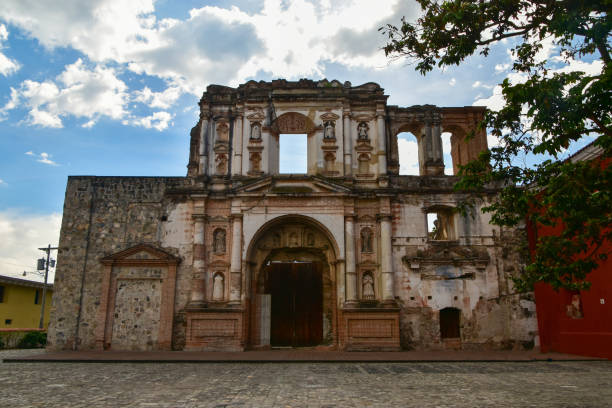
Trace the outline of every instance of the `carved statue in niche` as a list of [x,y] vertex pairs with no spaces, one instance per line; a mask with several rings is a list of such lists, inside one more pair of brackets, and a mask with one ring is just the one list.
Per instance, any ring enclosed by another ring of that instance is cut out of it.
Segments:
[[372,274],[369,272],[367,272],[363,274],[362,279],[362,291],[363,299],[368,300],[370,300],[375,299],[374,286],[374,280]]
[[219,273],[214,274],[213,283],[213,290],[212,299],[215,301],[222,301],[224,298],[224,279],[223,274]]
[[226,174],[227,172],[227,156],[224,154],[217,154],[216,157],[215,161],[216,165],[216,170],[217,174]]
[[310,231],[307,235],[307,240],[306,238],[307,244],[307,246],[312,247],[315,245],[315,238],[313,233],[311,232]]
[[261,124],[258,122],[254,122],[251,126],[251,133],[250,138],[253,140],[260,140],[261,138]]
[[275,233],[272,238],[272,245],[275,247],[280,247],[281,245],[281,236],[277,233]]
[[226,251],[226,233],[224,229],[219,228],[214,231],[213,238],[213,251],[216,253],[225,253]]
[[326,121],[324,124],[324,139],[335,139],[335,122],[333,121]]
[[371,229],[366,227],[361,230],[361,252],[364,253],[371,253],[373,245],[372,246],[373,236]]
[[369,127],[367,123],[365,122],[360,122],[357,128],[358,132],[358,140],[368,140],[368,133]]
[[217,129],[217,141],[222,141],[224,142],[229,140],[229,128],[228,124],[224,122],[220,122],[217,126],[216,131]]
[[289,237],[289,246],[291,247],[295,247],[299,246],[298,237],[296,233],[294,232],[292,232]]

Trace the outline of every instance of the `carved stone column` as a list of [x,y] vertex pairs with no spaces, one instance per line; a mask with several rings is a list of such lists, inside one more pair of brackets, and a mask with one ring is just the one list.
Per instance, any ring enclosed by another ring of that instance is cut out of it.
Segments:
[[238,305],[241,303],[242,259],[242,214],[232,214],[232,244],[231,251],[230,274],[230,293],[229,298],[230,304]]
[[346,110],[343,114],[343,138],[344,160],[344,176],[352,176],[352,144],[351,125],[350,112]]
[[207,142],[209,138],[209,117],[207,113],[202,116],[201,122],[200,133],[200,138],[199,153],[200,159],[198,173],[200,175],[206,174],[208,165],[208,153],[207,149],[208,145]]
[[346,304],[355,304],[357,301],[357,277],[355,259],[355,246],[354,223],[354,215],[347,215],[345,218],[345,245],[346,259],[345,263],[346,289]]
[[206,275],[205,252],[205,214],[193,214],[194,223],[193,246],[193,262],[192,266],[193,270],[193,276],[191,284],[191,291],[190,295],[189,308],[201,308],[206,306]]
[[387,174],[387,159],[386,144],[385,123],[384,114],[378,112],[377,117],[377,123],[378,145],[378,155],[379,175],[383,175],[383,176]]
[[234,120],[233,145],[233,150],[232,155],[233,159],[232,164],[232,175],[241,175],[242,171],[242,162],[243,140],[244,140],[243,133],[243,115],[240,110]]
[[388,303],[394,303],[394,281],[392,261],[392,234],[391,215],[379,215],[380,228],[381,234],[381,261],[382,283],[382,292],[383,302]]

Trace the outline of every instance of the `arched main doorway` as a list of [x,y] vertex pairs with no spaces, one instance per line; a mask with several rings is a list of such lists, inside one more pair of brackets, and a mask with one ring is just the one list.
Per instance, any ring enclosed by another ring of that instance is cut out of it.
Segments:
[[249,346],[256,348],[276,347],[333,346],[337,344],[336,258],[337,246],[326,228],[311,218],[300,216],[283,216],[267,223],[256,233],[248,249],[247,255],[250,281],[249,312]]

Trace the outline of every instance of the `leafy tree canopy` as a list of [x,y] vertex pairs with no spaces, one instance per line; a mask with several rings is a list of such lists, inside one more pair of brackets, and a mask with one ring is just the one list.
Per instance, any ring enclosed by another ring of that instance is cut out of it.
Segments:
[[[461,168],[458,189],[476,190],[491,182],[504,186],[497,200],[483,210],[492,212],[492,221],[499,226],[515,226],[527,219],[544,226],[563,225],[563,231],[552,237],[540,237],[531,263],[522,274],[514,278],[517,288],[523,291],[530,290],[536,282],[549,282],[554,288],[583,289],[590,287],[586,277],[596,266],[608,257],[612,238],[612,217],[610,156],[612,152],[610,34],[612,23],[609,17],[612,1],[537,0],[417,0],[423,10],[422,16],[413,24],[403,18],[399,26],[390,24],[380,29],[389,39],[384,49],[387,56],[408,58],[416,63],[416,70],[425,75],[435,67],[458,65],[470,56],[478,53],[487,56],[494,44],[506,39],[513,45],[514,63],[512,69],[520,80],[504,80],[500,87],[506,104],[498,111],[488,111],[481,125],[500,140],[500,144],[481,154],[479,159]],[[602,155],[594,162],[576,162],[557,159],[571,143],[587,136],[597,137],[594,143],[602,149]],[[552,69],[551,61],[541,60],[538,54],[550,39],[558,51],[554,62],[564,62],[567,69]],[[571,69],[570,62],[597,60],[598,72],[589,73]],[[527,166],[516,159],[526,154],[541,156],[535,166]]]

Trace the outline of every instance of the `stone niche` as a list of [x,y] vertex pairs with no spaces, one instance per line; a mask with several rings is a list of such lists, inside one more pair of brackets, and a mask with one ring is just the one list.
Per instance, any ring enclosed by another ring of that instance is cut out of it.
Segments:
[[95,341],[97,349],[126,350],[146,351],[151,350],[171,350],[172,326],[174,311],[174,300],[176,281],[176,269],[180,259],[162,250],[146,244],[141,244],[104,258],[100,262],[104,265],[100,298],[100,304],[96,320],[96,330]]

